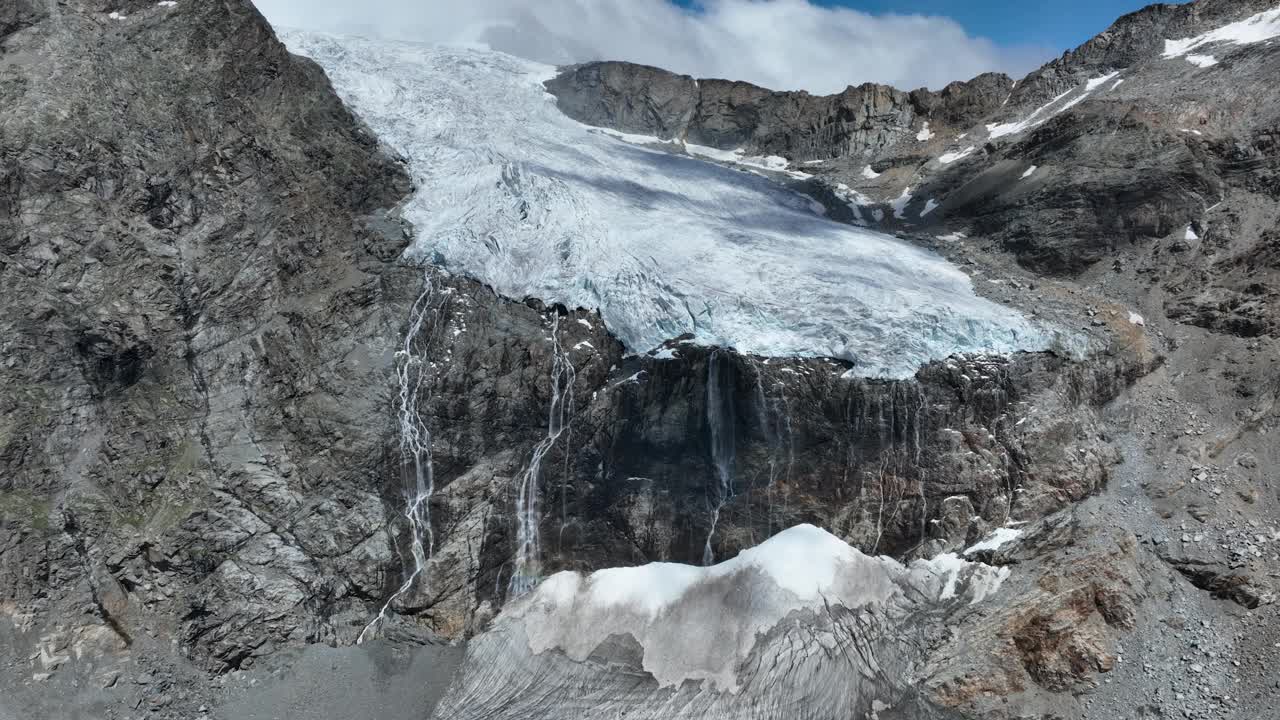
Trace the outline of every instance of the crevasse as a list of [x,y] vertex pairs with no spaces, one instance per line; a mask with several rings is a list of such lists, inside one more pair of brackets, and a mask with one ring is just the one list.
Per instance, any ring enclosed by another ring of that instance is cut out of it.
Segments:
[[285,31],[289,47],[320,62],[339,93],[383,140],[406,157],[418,188],[403,212],[416,228],[416,242],[406,253],[483,281],[510,298],[530,297],[599,310],[609,329],[636,353],[687,332],[698,342],[765,356],[831,356],[853,361],[858,375],[905,378],[926,362],[960,352],[1007,352],[1048,348],[1052,337],[1013,311],[975,296],[967,276],[938,256],[885,235],[836,223],[814,212],[812,201],[759,174],[626,143],[564,117],[541,85],[555,69],[494,52]]

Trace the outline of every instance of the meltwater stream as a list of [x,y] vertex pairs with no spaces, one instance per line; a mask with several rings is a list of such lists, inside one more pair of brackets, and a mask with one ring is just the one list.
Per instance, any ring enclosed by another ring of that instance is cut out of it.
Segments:
[[395,355],[395,368],[398,386],[399,449],[406,503],[404,513],[408,525],[412,568],[396,591],[387,599],[377,615],[361,632],[357,639],[357,645],[378,630],[393,602],[411,590],[423,573],[434,550],[434,542],[429,503],[435,487],[430,429],[419,409],[423,393],[430,390],[430,362],[417,348],[428,346],[440,320],[443,302],[434,296],[432,283],[429,274],[424,280],[423,289],[411,309],[409,321],[402,346]]
[[711,459],[715,477],[709,493],[710,517],[709,528],[703,551],[702,564],[707,567],[715,563],[712,543],[722,510],[735,494],[733,474],[735,455],[735,440],[734,387],[733,365],[726,351],[717,349],[712,351],[708,359],[706,395],[706,410]]
[[574,398],[573,392],[576,372],[568,353],[559,340],[559,315],[555,314],[551,328],[552,364],[548,410],[547,434],[533,449],[530,461],[521,475],[517,490],[516,509],[517,531],[517,546],[513,572],[509,585],[508,594],[511,598],[522,596],[534,588],[541,578],[541,559],[542,553],[540,527],[541,513],[541,500],[539,485],[543,460],[568,427],[572,415]]

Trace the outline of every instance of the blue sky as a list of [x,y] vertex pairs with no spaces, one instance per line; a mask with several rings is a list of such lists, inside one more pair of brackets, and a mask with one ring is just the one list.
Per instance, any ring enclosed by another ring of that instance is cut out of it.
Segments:
[[[1029,46],[1051,48],[1059,52],[1074,48],[1105,29],[1119,16],[1151,4],[1151,0],[1073,0],[1067,3],[1060,0],[811,0],[814,4],[831,7],[843,7],[875,14],[893,13],[944,16],[959,22],[970,34],[988,38],[1003,46]],[[674,0],[675,4],[686,7],[697,5],[699,0]]]

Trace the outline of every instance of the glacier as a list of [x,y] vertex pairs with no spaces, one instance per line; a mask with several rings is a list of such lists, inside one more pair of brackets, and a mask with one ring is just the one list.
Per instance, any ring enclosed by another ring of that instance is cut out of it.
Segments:
[[762,356],[834,357],[852,362],[856,375],[892,378],[910,377],[925,362],[964,352],[1001,353],[1048,349],[1058,339],[1012,310],[976,296],[968,276],[939,256],[881,233],[833,222],[815,210],[815,202],[752,168],[730,167],[683,153],[629,143],[565,117],[542,85],[557,69],[496,52],[284,30],[279,33],[290,49],[321,64],[338,92],[380,139],[406,158],[417,188],[402,210],[417,238],[405,255],[484,282],[506,297],[531,298],[598,310],[609,329],[632,352],[643,353],[687,332],[699,343]]

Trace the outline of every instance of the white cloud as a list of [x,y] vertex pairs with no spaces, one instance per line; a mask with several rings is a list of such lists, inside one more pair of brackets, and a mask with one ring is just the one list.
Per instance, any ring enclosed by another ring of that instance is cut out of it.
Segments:
[[819,7],[806,0],[706,0],[696,11],[683,10],[664,0],[366,0],[254,0],[267,17],[276,25],[443,43],[478,44],[544,62],[562,64],[601,59],[617,59],[648,64],[699,77],[717,77],[748,81],[774,89],[804,89],[817,93],[832,93],[863,82],[887,83],[903,89],[927,86],[934,88],[993,69],[1021,76],[1052,54],[1043,48],[1002,48],[985,39],[969,36],[959,24],[947,18],[912,15],[872,15],[844,8]]

